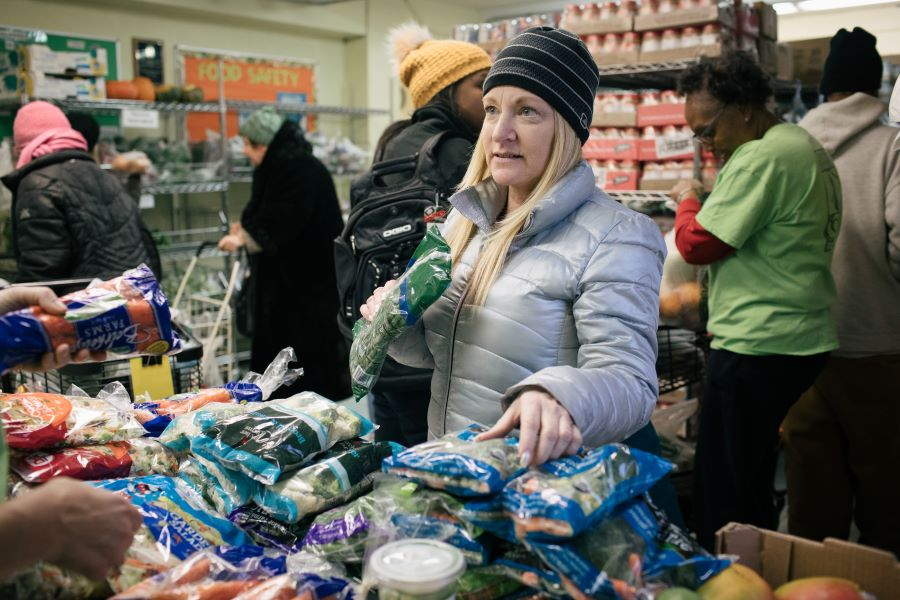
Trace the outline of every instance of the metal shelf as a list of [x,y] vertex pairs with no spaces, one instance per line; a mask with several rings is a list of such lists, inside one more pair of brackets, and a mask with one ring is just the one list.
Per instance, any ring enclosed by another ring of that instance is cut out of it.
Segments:
[[646,88],[673,89],[677,87],[677,80],[682,71],[696,63],[698,58],[678,61],[659,63],[639,63],[619,65],[599,65],[600,77],[600,83],[601,87]]
[[672,199],[667,192],[659,191],[609,191],[608,194],[613,198],[620,202],[642,202],[646,203],[653,202],[666,202]]
[[[145,101],[108,99],[102,100],[46,99],[66,110],[84,110],[103,113],[114,113],[124,109],[149,110],[171,113],[186,113],[190,112],[209,113],[217,113],[221,110],[218,102],[189,103],[179,102],[149,102]],[[250,111],[267,106],[271,106],[282,112],[294,114],[330,114],[350,116],[385,115],[390,113],[385,109],[377,109],[294,103],[279,103],[244,101],[228,100],[225,104],[227,111]],[[0,107],[13,108],[21,105],[22,101],[15,99],[0,101]]]
[[154,195],[161,194],[186,194],[223,192],[227,190],[228,186],[228,181],[208,181],[204,182],[166,183],[151,184],[141,187],[141,193]]

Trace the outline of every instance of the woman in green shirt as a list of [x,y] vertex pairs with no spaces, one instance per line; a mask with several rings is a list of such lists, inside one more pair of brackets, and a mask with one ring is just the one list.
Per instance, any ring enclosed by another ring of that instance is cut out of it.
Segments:
[[828,353],[838,345],[830,308],[836,292],[831,273],[832,253],[840,225],[841,187],[837,172],[825,150],[803,128],[783,123],[765,107],[773,92],[768,77],[749,54],[737,52],[719,58],[702,60],[683,74],[679,89],[686,97],[686,117],[698,140],[725,162],[712,193],[701,206],[699,182],[680,182],[672,193],[679,206],[676,221],[676,245],[688,263],[709,265],[709,330],[713,337],[700,420],[695,470],[695,522],[700,541],[711,548],[716,530],[731,520],[775,529],[778,517],[772,492],[778,442],[778,428],[792,404],[809,387],[824,366]]

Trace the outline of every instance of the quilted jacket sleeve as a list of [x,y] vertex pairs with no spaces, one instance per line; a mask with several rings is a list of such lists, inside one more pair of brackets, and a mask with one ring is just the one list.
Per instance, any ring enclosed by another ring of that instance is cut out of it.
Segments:
[[15,236],[18,280],[22,282],[43,281],[68,277],[72,272],[74,260],[71,235],[63,210],[65,190],[58,181],[38,174],[34,174],[21,182],[16,193],[15,214]]
[[399,363],[410,367],[424,369],[433,369],[435,365],[433,357],[426,343],[424,324],[421,318],[415,325],[396,338],[389,348],[389,356]]
[[658,382],[656,368],[659,288],[666,249],[658,228],[646,217],[633,213],[623,213],[619,221],[600,242],[582,270],[573,307],[574,318],[580,345],[577,367],[559,366],[543,369],[507,390],[503,400],[506,407],[525,387],[536,386],[546,389],[569,411],[583,435],[584,443],[590,447],[620,441],[644,426],[650,419],[658,394]]

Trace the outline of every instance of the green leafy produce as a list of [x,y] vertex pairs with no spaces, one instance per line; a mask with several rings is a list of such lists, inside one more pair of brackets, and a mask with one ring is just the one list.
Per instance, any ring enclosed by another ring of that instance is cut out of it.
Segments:
[[353,394],[358,401],[367,396],[377,380],[391,343],[407,329],[416,323],[424,312],[444,293],[451,281],[451,266],[450,249],[436,225],[430,228],[414,252],[407,269],[394,286],[386,294],[379,309],[371,322],[361,319],[354,325],[353,332],[354,339],[350,354],[350,367]]
[[362,440],[350,440],[339,443],[321,456],[319,462],[306,467],[273,485],[258,488],[254,500],[275,518],[290,523],[296,523],[308,515],[316,514],[345,502],[367,491],[371,486],[374,474],[380,470],[382,460],[402,448],[389,442],[369,443]]

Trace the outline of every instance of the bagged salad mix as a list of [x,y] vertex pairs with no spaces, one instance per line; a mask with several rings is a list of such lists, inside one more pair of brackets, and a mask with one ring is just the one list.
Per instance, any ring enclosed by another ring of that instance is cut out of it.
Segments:
[[178,474],[178,459],[172,452],[156,440],[140,438],[132,440],[98,445],[67,448],[49,452],[39,451],[18,455],[11,460],[10,468],[28,484],[44,483],[55,477],[69,477],[82,480],[95,480],[113,478],[136,477],[154,474],[172,476]]
[[551,461],[516,478],[507,485],[503,492],[503,504],[515,524],[516,534],[520,539],[539,540],[554,540],[574,537],[610,514],[616,507],[646,492],[673,468],[671,464],[651,454],[634,449],[622,444],[609,444],[594,449],[586,454]]
[[0,316],[0,372],[20,364],[32,362],[61,345],[66,344],[73,350],[109,351],[121,355],[158,355],[175,353],[181,349],[181,341],[173,330],[168,302],[152,272],[146,265],[142,265],[116,278],[64,296],[59,299],[68,307],[64,316],[48,315],[38,305]]
[[254,497],[255,503],[267,511],[275,518],[290,523],[296,523],[307,516],[319,513],[357,497],[371,488],[375,473],[380,471],[382,461],[403,447],[389,442],[371,443],[358,439],[341,441],[319,457],[316,462],[284,477],[272,486],[258,486]]
[[179,394],[162,400],[137,403],[134,406],[137,418],[147,431],[149,436],[159,436],[176,417],[198,410],[215,403],[229,404],[266,401],[278,387],[290,385],[302,374],[302,369],[289,369],[289,363],[296,360],[296,356],[292,348],[288,347],[279,352],[262,375],[252,372],[240,380],[228,383],[223,387],[208,388],[194,392]]
[[351,502],[320,514],[312,522],[303,540],[303,549],[331,561],[350,563],[359,563],[364,559],[367,549],[399,538],[425,538],[443,541],[460,549],[470,565],[483,565],[487,558],[487,550],[479,538],[480,530],[460,517],[463,507],[461,502],[448,494],[428,489],[416,483],[393,477],[383,477],[376,480],[373,492]]
[[572,596],[596,597],[600,596],[629,597],[638,589],[656,584],[662,587],[678,586],[695,589],[730,565],[731,559],[711,555],[689,535],[668,521],[664,513],[651,504],[648,498],[644,497],[630,501],[618,508],[612,515],[574,539],[563,543],[528,542],[531,550],[563,577],[575,590],[569,590]]
[[239,507],[244,506],[250,503],[260,484],[242,473],[226,469],[214,461],[209,460],[199,455],[193,455],[182,462],[179,468],[178,477],[194,487],[197,492],[212,505],[221,516],[226,516]]
[[0,419],[3,423],[8,445],[13,450],[37,450],[41,449],[105,444],[111,442],[129,440],[143,436],[145,430],[136,419],[129,394],[120,382],[114,382],[106,386],[94,399],[73,386],[68,395],[34,392],[0,394]]
[[[205,405],[202,409],[177,416],[172,420],[158,437],[159,441],[178,454],[187,454],[190,450],[190,440],[219,421],[247,413],[260,408],[257,404],[212,403]],[[273,405],[279,401],[275,400],[268,403]]]
[[385,472],[419,481],[431,488],[462,496],[482,496],[499,493],[509,480],[524,471],[518,456],[518,441],[515,437],[477,442],[473,439],[486,429],[482,426],[472,425],[462,431],[448,434],[438,439],[409,448],[384,461],[383,468]]
[[339,441],[366,435],[373,429],[372,423],[355,412],[311,392],[304,392],[286,399],[256,407],[253,411],[216,422],[191,439],[191,451],[218,462],[224,467],[241,472],[261,483],[271,486],[283,476],[296,470]]
[[144,522],[136,534],[123,565],[110,574],[107,580],[114,591],[120,592],[147,578],[176,566],[198,551],[221,545],[250,545],[250,539],[231,522],[211,513],[196,492],[179,479],[155,475],[144,477],[108,480],[91,483],[96,487],[125,495],[142,515]]
[[347,598],[353,595],[348,583],[335,568],[312,556],[300,554],[289,556],[282,552],[253,546],[217,546],[198,552],[174,568],[146,580],[115,596],[113,600],[188,600],[254,598],[286,599],[301,595],[311,600],[323,600],[327,598]]
[[353,327],[353,341],[350,353],[350,368],[353,393],[358,402],[369,393],[377,380],[391,343],[407,329],[416,323],[424,312],[444,293],[451,281],[451,267],[450,248],[441,235],[437,225],[432,225],[414,252],[405,271],[398,280],[396,286],[388,290],[379,309],[370,323],[361,317]]
[[302,541],[311,523],[311,517],[295,524],[285,523],[274,518],[267,512],[253,503],[237,508],[228,515],[229,520],[239,527],[259,545],[280,550],[289,553],[299,552],[302,548]]

